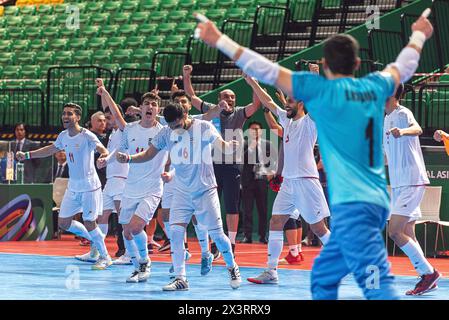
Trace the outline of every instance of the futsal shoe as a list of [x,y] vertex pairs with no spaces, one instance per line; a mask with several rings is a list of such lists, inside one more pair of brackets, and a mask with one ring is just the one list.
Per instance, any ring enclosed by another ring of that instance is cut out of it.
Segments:
[[214,261],[219,259],[221,257],[221,253],[218,249],[215,243],[211,243],[211,253],[212,253],[214,257]]
[[300,253],[296,256],[293,256],[290,251],[287,256],[279,260],[279,264],[282,265],[297,265],[301,264],[304,260],[304,256],[303,256],[302,252],[298,252]]
[[75,259],[85,262],[89,262],[96,263],[99,258],[99,253],[96,247],[95,246],[91,246],[91,250],[87,253],[82,255],[77,255],[76,254]]
[[441,273],[435,269],[434,268],[434,272],[431,274],[423,275],[421,276],[421,280],[417,283],[414,289],[406,292],[406,295],[421,295],[428,292],[435,290],[437,287],[437,282],[440,277],[441,277]]
[[140,263],[138,279],[139,282],[145,282],[150,277],[151,269],[151,262],[149,261],[141,263]]
[[105,257],[100,257],[97,261],[92,267],[92,270],[104,270],[113,264],[111,257],[109,255]]
[[113,261],[113,264],[116,265],[132,265],[132,262],[130,257],[125,254],[123,254],[123,255]]
[[202,257],[201,260],[201,272],[200,272],[202,276],[206,275],[211,271],[212,267],[213,260],[213,256],[210,252],[209,255],[206,257]]
[[163,291],[185,291],[189,290],[189,285],[187,279],[184,280],[179,278],[175,278],[172,282],[162,288]]
[[236,289],[240,287],[242,281],[241,278],[239,268],[236,263],[235,265],[234,263],[234,267],[228,269],[229,274],[230,278],[230,286],[234,289]]
[[278,284],[278,278],[277,271],[273,270],[264,270],[263,273],[258,276],[254,278],[248,278],[247,280],[250,282],[258,284]]
[[165,241],[162,246],[158,249],[158,252],[164,252],[170,250],[171,244],[170,246],[170,242],[169,240],[165,240]]

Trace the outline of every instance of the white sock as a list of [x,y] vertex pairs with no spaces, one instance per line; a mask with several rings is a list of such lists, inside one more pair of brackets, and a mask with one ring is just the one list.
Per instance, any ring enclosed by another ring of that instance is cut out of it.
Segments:
[[99,227],[97,226],[95,229],[89,232],[90,235],[93,243],[98,250],[101,257],[105,257],[108,256],[108,252],[104,241],[105,236],[104,235],[101,231]]
[[147,245],[148,238],[146,233],[143,229],[141,232],[135,235],[133,235],[134,241],[139,252],[140,258],[139,262],[142,263],[147,262],[149,261],[148,252],[148,243]]
[[324,236],[319,237],[319,238],[323,245],[326,245],[329,240],[331,234],[330,231],[327,231],[326,234],[322,235]]
[[170,226],[169,221],[165,221],[164,223],[166,238],[167,236],[168,241],[170,241]]
[[232,243],[230,244],[235,244],[236,242],[236,238],[237,232],[233,232],[229,231],[228,233],[230,242]]
[[232,248],[230,240],[224,233],[222,228],[221,228],[209,231],[210,236],[216,245],[219,251],[221,252],[226,265],[229,269],[235,266],[234,256],[232,252]]
[[108,230],[109,224],[105,223],[107,224],[98,224],[98,228],[99,227],[101,231],[105,236],[106,237],[108,233]]
[[185,262],[185,256],[184,237],[186,232],[185,228],[179,225],[174,225],[170,227],[171,235],[170,237],[171,241],[171,250],[172,262],[174,270],[176,277],[185,279],[186,275]]
[[76,235],[87,239],[90,241],[92,241],[91,237],[88,231],[85,226],[81,223],[75,220],[72,220],[70,227],[66,230]]
[[298,246],[296,245],[291,245],[293,246],[289,246],[289,250],[292,255],[293,256],[295,257],[299,255]]
[[413,240],[409,240],[404,246],[400,247],[403,252],[408,256],[419,275],[432,274],[434,271],[434,269],[427,260],[422,252],[418,243]]
[[210,255],[209,246],[209,235],[207,229],[204,228],[194,224],[194,227],[196,234],[198,240],[201,248],[202,257],[207,257]]
[[267,264],[269,269],[276,269],[278,265],[278,260],[283,248],[283,231],[271,231],[270,229],[269,233],[268,250],[268,262]]
[[138,270],[140,265],[139,262],[140,258],[136,244],[135,245],[134,239],[129,240],[127,240],[123,232],[123,237],[126,250],[129,255],[134,266],[136,270]]
[[302,252],[302,245],[300,242],[297,246],[298,250],[298,252]]

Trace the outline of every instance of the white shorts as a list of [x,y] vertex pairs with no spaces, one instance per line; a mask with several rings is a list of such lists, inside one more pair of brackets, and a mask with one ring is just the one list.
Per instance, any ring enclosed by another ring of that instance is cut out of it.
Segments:
[[103,210],[110,210],[115,211],[115,206],[114,201],[121,201],[124,188],[125,188],[126,180],[125,178],[115,177],[111,177],[113,178],[108,179],[105,186],[103,190]]
[[174,191],[175,193],[175,188],[173,180],[171,182],[167,183],[164,184],[163,191],[162,200],[161,205],[162,209],[170,209],[173,197]]
[[173,195],[173,200],[170,212],[169,225],[177,224],[188,224],[194,213],[200,228],[211,230],[217,229],[223,227],[221,215],[220,203],[216,187],[199,194],[195,194],[187,193],[176,190]]
[[391,208],[390,215],[397,215],[409,217],[409,221],[414,221],[418,220],[421,216],[420,204],[424,196],[425,186],[407,186],[395,188],[391,188]]
[[66,190],[60,207],[59,218],[68,218],[72,217],[78,213],[82,212],[83,220],[88,221],[95,221],[99,215],[102,215],[103,209],[102,193],[101,188],[93,191],[83,192],[73,192],[69,190]]
[[308,224],[314,224],[319,222],[330,215],[330,213],[321,184],[318,179],[312,178],[300,178],[296,179],[284,179],[279,192],[274,202],[272,213],[272,215],[288,215],[294,219],[298,219],[300,214]]
[[147,225],[152,218],[158,207],[161,199],[160,197],[153,195],[147,195],[146,197],[138,198],[129,198],[124,195],[122,197],[120,214],[119,217],[119,223],[123,225],[124,224],[129,224],[134,214],[144,220]]

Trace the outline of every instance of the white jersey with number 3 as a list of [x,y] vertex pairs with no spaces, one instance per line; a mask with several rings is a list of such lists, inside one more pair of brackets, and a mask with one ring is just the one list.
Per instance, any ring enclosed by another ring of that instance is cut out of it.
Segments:
[[418,136],[403,136],[396,139],[389,131],[395,127],[402,129],[407,128],[416,123],[416,121],[411,111],[405,107],[400,106],[389,114],[385,116],[384,123],[384,128],[383,143],[388,165],[389,175],[391,187],[394,188],[406,186],[421,185],[429,184],[420,144]]
[[57,149],[66,151],[67,163],[69,168],[70,176],[68,183],[68,190],[74,192],[86,192],[95,190],[101,187],[101,183],[95,169],[94,158],[94,151],[98,145],[102,145],[95,134],[84,128],[81,128],[81,132],[72,137],[69,134],[68,130],[62,131],[58,136],[54,144]]
[[[168,157],[168,152],[159,152],[152,160],[141,163],[130,163],[127,181],[125,186],[124,195],[129,198],[139,198],[144,197],[150,194],[160,197],[162,194],[163,183],[161,176],[164,170]],[[127,150],[130,155],[136,154],[148,149],[154,137],[162,130],[163,126],[158,122],[153,127],[147,128],[142,127],[138,121],[126,125],[123,132],[121,143],[121,150]]]

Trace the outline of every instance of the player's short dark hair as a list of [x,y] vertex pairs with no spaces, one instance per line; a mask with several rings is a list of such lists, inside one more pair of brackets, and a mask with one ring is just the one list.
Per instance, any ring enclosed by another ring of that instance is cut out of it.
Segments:
[[187,112],[180,104],[176,103],[171,103],[167,105],[166,105],[163,111],[163,115],[167,123],[170,123],[178,120],[184,117],[184,116]]
[[403,83],[400,83],[397,88],[394,96],[396,98],[394,99],[401,100],[403,97],[405,88]]
[[70,103],[66,103],[63,107],[63,109],[66,108],[73,108],[76,115],[81,116],[82,114],[82,107],[79,105],[74,103],[68,102]]
[[248,128],[249,128],[253,125],[257,125],[262,129],[263,127],[261,123],[257,121],[253,121],[249,123]]
[[355,72],[357,57],[358,59],[359,46],[358,42],[352,36],[348,35],[342,35],[338,34],[331,37],[326,40],[323,47],[324,57],[331,72],[335,74],[351,75]]
[[152,92],[148,92],[144,94],[143,93],[141,100],[142,104],[143,103],[145,99],[154,100],[157,102],[158,106],[161,106],[161,98],[156,94]]
[[22,126],[24,127],[25,133],[26,134],[28,133],[28,129],[29,129],[28,125],[23,122],[19,122],[15,124],[14,127],[14,132],[16,131],[17,127]]
[[171,99],[173,102],[175,98],[184,96],[187,97],[188,100],[191,101],[190,97],[187,94],[184,90],[178,90],[174,92],[171,95]]

